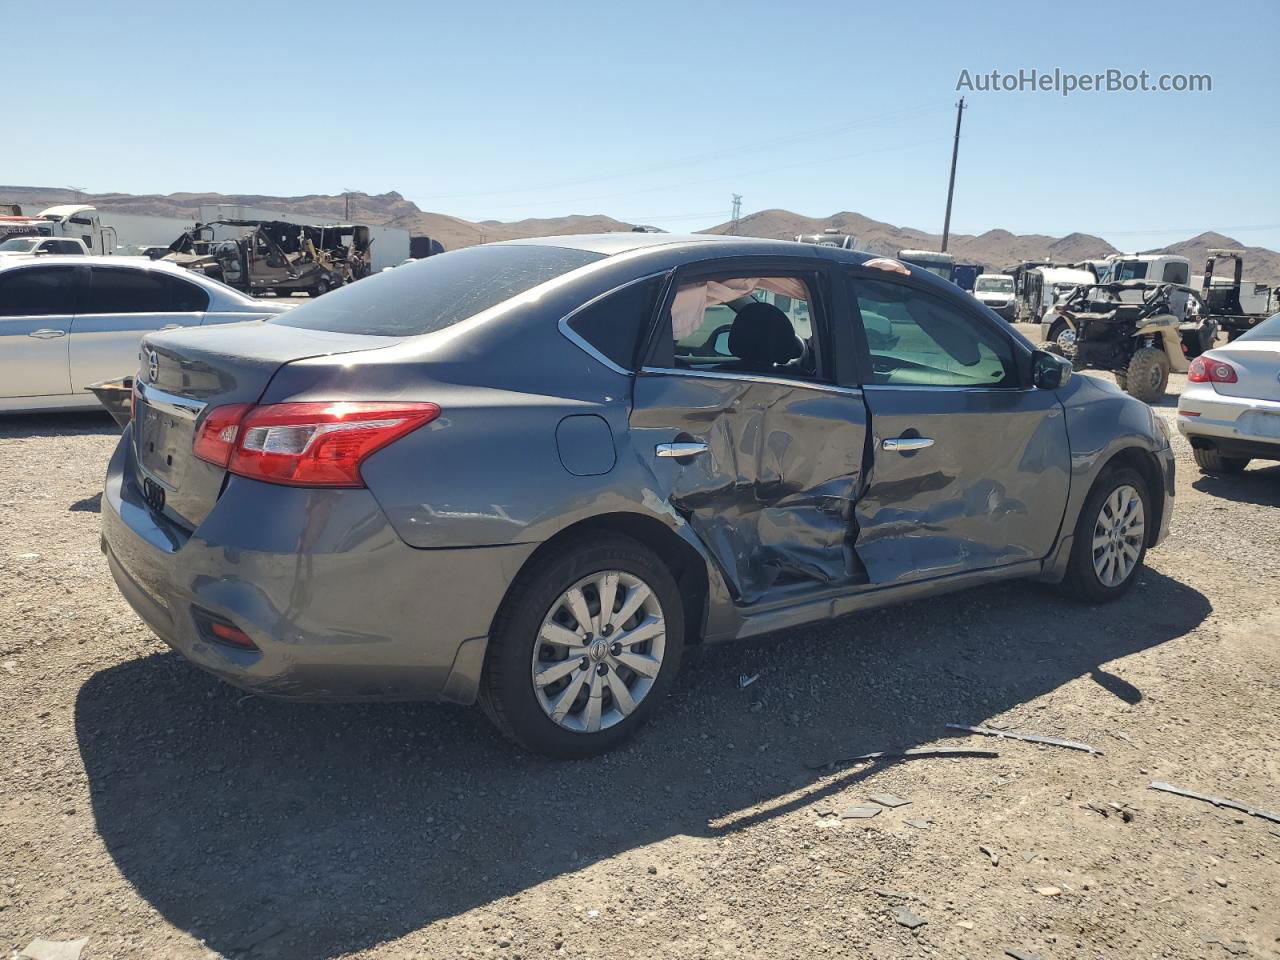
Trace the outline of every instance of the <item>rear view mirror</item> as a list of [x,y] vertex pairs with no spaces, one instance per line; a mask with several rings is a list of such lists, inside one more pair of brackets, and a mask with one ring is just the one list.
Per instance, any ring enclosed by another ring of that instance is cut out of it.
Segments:
[[1064,357],[1042,350],[1038,350],[1033,354],[1032,363],[1032,379],[1035,387],[1048,390],[1056,390],[1068,382],[1073,372],[1071,361]]

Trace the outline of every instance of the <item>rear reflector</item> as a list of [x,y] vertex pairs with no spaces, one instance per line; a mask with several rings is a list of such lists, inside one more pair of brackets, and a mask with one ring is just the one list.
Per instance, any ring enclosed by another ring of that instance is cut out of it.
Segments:
[[1238,379],[1235,369],[1228,362],[1201,355],[1192,361],[1188,370],[1187,377],[1190,382],[1200,382],[1236,383]]
[[195,454],[210,462],[226,466],[233,474],[285,485],[335,487],[364,487],[358,468],[365,459],[397,439],[437,418],[442,410],[434,403],[365,402],[276,403],[257,407],[238,405],[216,408],[207,415],[195,442]]
[[209,641],[246,650],[255,650],[259,649],[252,639],[242,630],[225,619],[199,607],[193,607],[194,618],[201,634]]

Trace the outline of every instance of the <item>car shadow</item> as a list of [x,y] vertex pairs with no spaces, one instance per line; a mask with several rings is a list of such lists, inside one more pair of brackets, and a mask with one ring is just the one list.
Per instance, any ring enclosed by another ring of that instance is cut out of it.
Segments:
[[102,493],[98,492],[90,496],[81,499],[74,502],[68,506],[68,511],[73,512],[82,512],[101,513],[101,501]]
[[[1095,677],[1097,696],[1133,702],[1142,694],[1128,682],[1115,683],[1101,665],[1187,634],[1211,611],[1205,596],[1150,569],[1131,594],[1105,609],[1080,606],[1035,583],[1002,584],[890,608],[757,640],[694,650],[669,701],[637,738],[611,755],[562,764],[528,756],[499,738],[477,711],[414,704],[304,705],[261,699],[213,680],[174,654],[152,655],[103,670],[84,683],[76,703],[76,728],[98,831],[122,875],[165,919],[223,954],[319,959],[360,950],[616,855],[635,852],[621,867],[645,883],[646,846],[676,835],[719,836],[828,796],[893,763],[848,769],[827,777],[805,764],[936,741],[949,721],[977,724],[1078,678]],[[740,689],[743,673],[760,679]]]
[[121,433],[120,428],[105,410],[92,410],[82,412],[0,415],[0,439],[46,436],[76,436],[96,434],[110,435]]
[[1194,489],[1212,496],[1239,502],[1267,506],[1280,506],[1280,464],[1260,468],[1248,469],[1238,474],[1203,474],[1191,483]]

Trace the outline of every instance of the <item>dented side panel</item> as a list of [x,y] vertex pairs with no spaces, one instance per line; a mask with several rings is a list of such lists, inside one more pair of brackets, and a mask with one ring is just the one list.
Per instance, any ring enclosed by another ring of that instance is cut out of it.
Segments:
[[779,582],[806,580],[824,584],[858,580],[862,571],[851,548],[853,504],[861,488],[866,428],[866,410],[859,391],[836,391],[750,378],[714,378],[681,373],[643,375],[637,378],[631,424],[633,443],[645,449],[673,441],[705,442],[707,452],[684,459],[655,458],[655,472],[662,494],[685,517],[720,568],[738,603],[753,603]]
[[[869,387],[865,391],[873,426],[872,461],[867,492],[857,506],[858,552],[873,584],[893,584],[1041,559],[1051,551],[1063,518],[1070,484],[1070,450],[1062,407],[1055,392],[1031,389],[988,390]],[[930,447],[904,453],[884,449],[883,440],[906,437],[933,439]]]

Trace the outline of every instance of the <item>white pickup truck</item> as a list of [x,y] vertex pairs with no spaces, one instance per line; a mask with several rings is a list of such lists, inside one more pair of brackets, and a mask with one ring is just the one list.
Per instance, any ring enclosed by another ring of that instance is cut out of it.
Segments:
[[0,242],[0,257],[59,255],[89,255],[89,250],[80,239],[65,237],[53,237],[38,235],[22,235],[10,237]]

